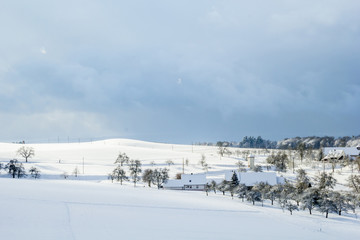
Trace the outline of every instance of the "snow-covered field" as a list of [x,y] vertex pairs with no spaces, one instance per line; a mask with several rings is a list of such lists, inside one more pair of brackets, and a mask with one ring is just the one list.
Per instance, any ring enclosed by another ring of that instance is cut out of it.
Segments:
[[[35,156],[24,165],[28,170],[32,165],[41,170],[41,179],[12,179],[2,170],[0,177],[1,194],[0,199],[0,239],[44,239],[48,240],[67,239],[198,239],[276,239],[358,239],[360,235],[360,222],[353,213],[340,216],[333,214],[327,219],[317,211],[310,216],[306,211],[296,212],[292,215],[268,204],[263,207],[259,205],[254,206],[239,199],[212,193],[208,196],[203,192],[174,191],[145,187],[140,183],[135,189],[131,183],[119,184],[107,180],[107,176],[115,166],[114,162],[119,152],[125,152],[131,159],[139,159],[143,165],[143,169],[153,167],[168,167],[165,162],[171,159],[175,164],[170,166],[171,177],[182,170],[184,161],[188,158],[189,164],[184,166],[185,173],[204,171],[198,163],[204,153],[206,157],[206,162],[210,165],[209,176],[219,177],[224,170],[235,169],[238,158],[226,157],[220,158],[215,147],[150,143],[132,140],[115,139],[88,143],[54,144],[25,144],[35,149]],[[4,164],[14,157],[24,161],[16,155],[16,150],[23,145],[0,143],[0,161]],[[65,172],[71,174],[76,166],[81,172],[78,178],[72,177],[66,180],[60,176]]]

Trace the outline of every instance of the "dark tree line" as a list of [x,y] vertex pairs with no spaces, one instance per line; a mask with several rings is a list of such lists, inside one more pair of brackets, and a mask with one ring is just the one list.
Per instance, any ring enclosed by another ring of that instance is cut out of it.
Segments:
[[[8,163],[4,165],[1,162],[0,165],[0,170],[3,169],[13,178],[24,178],[28,176],[24,166],[23,163],[20,162],[16,159],[10,159]],[[29,171],[31,177],[36,179],[39,178],[40,178],[40,170],[39,170],[35,167],[31,167]]]
[[198,145],[207,145],[212,146],[220,144],[225,147],[253,148],[279,149],[297,149],[299,144],[303,144],[306,149],[319,149],[322,147],[344,147],[348,145],[349,141],[353,140],[360,139],[360,135],[350,137],[348,136],[336,138],[331,136],[318,137],[316,136],[302,137],[286,138],[279,141],[275,141],[264,139],[260,136],[256,137],[252,136],[245,136],[242,140],[238,142],[232,141],[218,141],[216,144],[212,143],[198,143]]

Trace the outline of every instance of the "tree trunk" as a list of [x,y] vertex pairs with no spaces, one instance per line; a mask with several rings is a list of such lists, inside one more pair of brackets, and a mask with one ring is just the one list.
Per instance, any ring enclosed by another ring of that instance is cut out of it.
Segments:
[[326,211],[326,218],[328,218],[328,211]]
[[310,216],[312,214],[312,210],[310,208],[309,210]]
[[341,208],[339,211],[339,215],[341,215]]

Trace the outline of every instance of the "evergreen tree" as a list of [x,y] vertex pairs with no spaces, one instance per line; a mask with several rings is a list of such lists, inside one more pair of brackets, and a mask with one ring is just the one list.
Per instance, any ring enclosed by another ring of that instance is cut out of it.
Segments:
[[231,185],[235,187],[235,186],[239,185],[239,182],[238,177],[235,171],[234,170],[231,180]]

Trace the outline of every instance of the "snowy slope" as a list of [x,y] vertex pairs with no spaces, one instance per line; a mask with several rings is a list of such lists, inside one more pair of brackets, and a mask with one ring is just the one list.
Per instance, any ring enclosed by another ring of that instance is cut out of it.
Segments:
[[[124,139],[113,139],[101,141],[85,143],[38,144],[26,144],[25,146],[33,147],[35,151],[35,157],[28,162],[25,166],[27,168],[34,166],[40,169],[45,178],[59,178],[62,173],[66,172],[71,174],[75,167],[79,168],[80,172],[87,176],[87,179],[106,179],[107,175],[114,167],[114,163],[120,151],[124,152],[132,159],[138,159],[142,162],[143,168],[160,167],[168,167],[165,162],[170,160],[175,164],[170,166],[172,177],[178,172],[182,172],[183,165],[183,161],[189,160],[188,166],[185,166],[185,173],[193,173],[204,172],[198,163],[202,154],[205,154],[207,163],[212,165],[213,169],[219,170],[234,169],[236,161],[235,159],[225,157],[219,158],[216,147],[181,145],[175,145],[158,143],[154,143]],[[23,145],[17,144],[12,144],[0,143],[0,161],[5,164],[10,159],[24,160],[17,156],[15,151]],[[155,166],[151,166],[151,162],[155,162]]]
[[2,194],[0,199],[1,213],[0,223],[1,239],[49,239],[53,240],[74,239],[80,240],[101,239],[228,239],[328,239],[356,239],[360,234],[360,224],[359,220],[343,217],[334,217],[327,219],[320,215],[308,216],[306,212],[296,213],[291,216],[286,212],[268,207],[253,206],[236,199],[232,200],[226,196],[211,194],[207,197],[203,192],[183,192],[160,190],[141,187],[121,186],[117,184],[96,183],[77,181],[71,181],[0,179]]
[[[224,157],[217,155],[217,147],[162,144],[123,139],[114,139],[87,143],[37,144],[25,144],[35,149],[35,157],[24,163],[26,170],[35,165],[42,173],[41,180],[27,179],[12,179],[2,170],[0,177],[1,194],[0,199],[1,216],[0,221],[0,239],[87,239],[112,239],[116,238],[129,239],[231,239],[245,238],[262,239],[357,239],[360,235],[360,222],[352,213],[339,216],[331,213],[329,220],[316,211],[311,217],[306,211],[295,212],[292,216],[278,208],[265,203],[265,207],[255,206],[236,198],[232,200],[229,196],[211,193],[207,196],[202,192],[188,192],[161,190],[145,187],[140,182],[135,189],[130,182],[122,186],[107,180],[107,176],[115,167],[114,162],[119,152],[124,152],[132,159],[140,159],[144,168],[169,167],[171,178],[183,170],[183,161],[188,160],[189,164],[184,166],[185,173],[199,173],[204,172],[199,162],[204,153],[209,168],[208,177],[218,178],[224,175],[224,171],[236,169],[236,162],[240,160],[245,162],[241,154]],[[18,158],[21,162],[25,161],[16,155],[16,150],[24,145],[0,143],[0,162],[6,164],[10,159]],[[308,163],[304,160],[303,168],[312,176],[322,167],[321,163]],[[335,174],[340,183],[338,188],[344,188],[345,180],[352,171],[345,167],[341,172]],[[266,154],[261,150],[253,150],[256,157],[256,164],[266,165]],[[80,176],[65,180],[60,176],[65,172],[71,174],[75,167],[79,168]],[[289,170],[284,176],[290,178],[295,176]],[[170,167],[166,164],[167,159],[175,162]],[[326,166],[327,171],[331,171],[330,167]],[[239,149],[230,149],[234,152]]]

